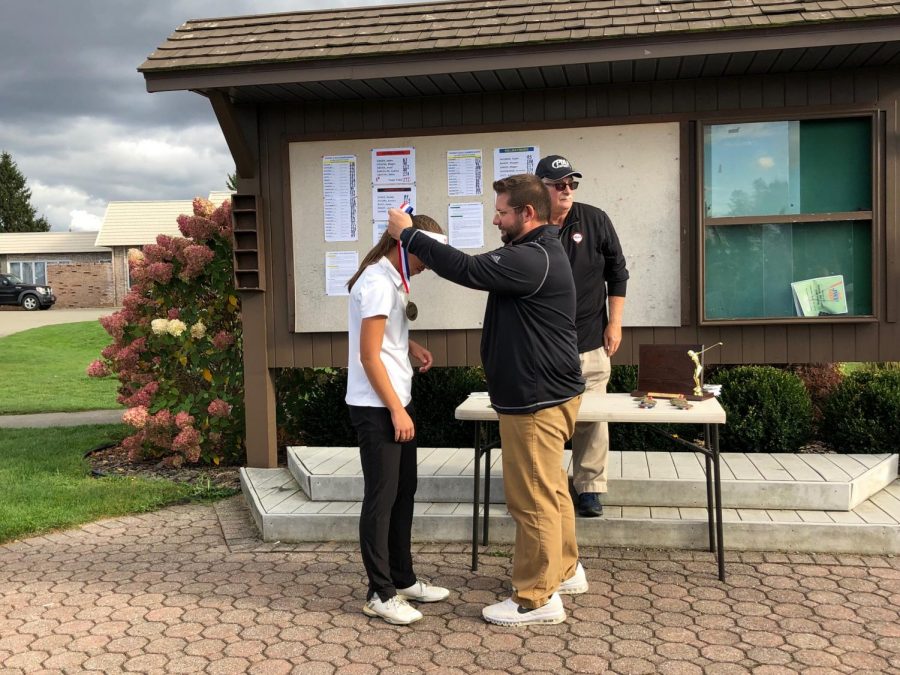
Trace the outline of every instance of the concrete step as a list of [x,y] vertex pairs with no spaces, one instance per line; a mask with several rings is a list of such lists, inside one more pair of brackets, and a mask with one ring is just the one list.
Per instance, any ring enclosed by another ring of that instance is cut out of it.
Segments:
[[[733,508],[849,511],[890,484],[898,475],[898,456],[894,454],[867,455],[811,454],[757,454],[723,453],[721,457],[723,503]],[[619,506],[675,507],[706,507],[704,459],[700,453],[674,452],[612,451],[610,455],[610,479],[604,504]],[[288,447],[288,468],[311,501],[362,500],[363,486],[358,447]],[[424,502],[471,502],[473,493],[474,450],[465,448],[420,448],[418,455],[418,477],[417,500]],[[502,503],[504,499],[500,450],[491,453],[491,503]],[[571,457],[567,450],[563,459],[571,474]]]
[[[900,479],[895,481],[850,511],[728,508],[723,510],[725,550],[778,550],[806,552],[873,554],[900,554]],[[361,504],[357,501],[311,501],[287,469],[260,469],[246,468],[241,470],[241,485],[252,514],[265,541],[301,542],[316,541],[356,541],[358,537],[358,520]],[[602,546],[673,548],[702,550],[708,548],[706,508],[607,506],[603,518],[577,519],[578,539],[582,545]],[[472,507],[470,502],[424,502],[417,502],[413,528],[413,540],[421,542],[470,542]],[[490,511],[490,540],[495,543],[513,543],[515,524],[502,505],[498,505]]]

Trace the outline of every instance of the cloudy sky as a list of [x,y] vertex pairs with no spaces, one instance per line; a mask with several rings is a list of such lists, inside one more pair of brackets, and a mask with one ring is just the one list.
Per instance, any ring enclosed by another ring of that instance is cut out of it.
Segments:
[[97,229],[109,200],[187,199],[225,188],[225,179],[235,169],[209,104],[202,96],[185,92],[147,93],[143,78],[136,70],[146,57],[187,19],[383,4],[403,4],[406,0],[0,0],[0,151],[9,152],[28,181],[34,207],[50,221],[53,230]]

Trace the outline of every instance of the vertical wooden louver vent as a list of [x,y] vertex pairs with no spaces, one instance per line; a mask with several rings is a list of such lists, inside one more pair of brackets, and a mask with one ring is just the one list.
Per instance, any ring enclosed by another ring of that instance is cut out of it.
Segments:
[[262,234],[259,223],[257,196],[250,194],[233,194],[232,199],[232,211],[234,246],[233,250],[234,260],[234,281],[236,290],[253,291],[264,291],[264,260]]

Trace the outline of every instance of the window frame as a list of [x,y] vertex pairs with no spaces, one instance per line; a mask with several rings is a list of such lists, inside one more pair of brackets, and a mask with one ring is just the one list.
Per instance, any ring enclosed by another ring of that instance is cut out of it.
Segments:
[[[881,187],[883,180],[883,133],[880,113],[874,109],[858,110],[837,109],[813,113],[807,111],[787,110],[745,116],[713,117],[698,120],[695,141],[696,172],[695,203],[698,231],[697,288],[698,326],[746,325],[776,325],[862,323],[875,323],[879,321],[881,295],[878,280],[881,272],[879,262],[884,250]],[[708,127],[725,124],[766,122],[846,119],[851,118],[867,118],[871,125],[871,176],[872,204],[871,211],[840,212],[754,216],[707,217],[705,206],[705,132]],[[869,221],[872,246],[870,254],[870,280],[872,292],[872,314],[847,316],[837,315],[810,317],[706,318],[706,303],[705,245],[707,226],[726,227],[736,225],[817,223],[847,221]]]
[[[24,282],[36,285],[49,287],[51,285],[47,277],[48,272],[47,267],[50,264],[72,264],[72,259],[35,259],[27,260],[10,258],[7,262],[7,269],[10,274],[14,274]],[[41,283],[35,282],[35,265],[44,265],[44,281]],[[23,265],[31,265],[33,282],[27,282],[23,273]],[[19,274],[12,272],[12,265],[19,264]]]

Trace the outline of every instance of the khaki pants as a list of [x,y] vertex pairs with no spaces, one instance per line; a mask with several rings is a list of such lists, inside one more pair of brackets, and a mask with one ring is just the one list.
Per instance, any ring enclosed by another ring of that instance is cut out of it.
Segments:
[[515,590],[513,598],[519,605],[532,609],[545,605],[561,582],[575,574],[578,557],[573,506],[569,492],[567,475],[562,466],[564,444],[572,435],[581,402],[580,395],[562,404],[527,415],[499,415],[502,450],[502,466],[507,507],[516,524],[516,532],[512,576],[512,584]]
[[[604,422],[592,423],[582,422],[576,424],[572,440],[573,482],[577,493],[594,492],[607,493],[609,441],[608,424]],[[586,391],[597,391],[605,394],[611,371],[610,359],[604,348],[580,354],[582,371],[586,383]]]

